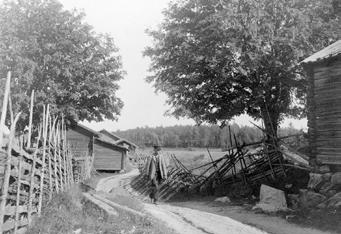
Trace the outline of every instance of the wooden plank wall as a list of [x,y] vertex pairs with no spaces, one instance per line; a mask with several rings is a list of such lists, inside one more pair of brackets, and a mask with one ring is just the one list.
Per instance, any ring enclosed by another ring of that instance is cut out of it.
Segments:
[[123,159],[124,161],[124,152],[121,150],[111,148],[103,144],[99,141],[95,141],[94,146],[94,168],[98,170],[120,170],[125,169],[121,167],[125,165],[121,163]]
[[314,114],[315,122],[312,127],[314,128],[314,139],[313,146],[316,151],[316,156],[317,160],[325,164],[341,164],[341,60],[339,55],[339,58],[316,65],[313,67],[314,93],[313,95],[315,107]]

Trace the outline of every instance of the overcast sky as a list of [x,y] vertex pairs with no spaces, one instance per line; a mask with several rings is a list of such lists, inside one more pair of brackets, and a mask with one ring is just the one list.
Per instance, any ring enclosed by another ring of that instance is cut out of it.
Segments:
[[[93,26],[96,32],[107,33],[113,37],[122,57],[123,67],[127,74],[124,79],[120,83],[120,89],[117,95],[124,101],[124,107],[117,122],[110,121],[106,121],[99,123],[84,123],[88,126],[96,130],[104,129],[111,130],[123,130],[137,127],[152,126],[165,126],[190,124],[194,124],[194,121],[187,119],[178,119],[163,115],[168,108],[165,103],[166,97],[164,94],[155,94],[154,90],[150,84],[145,82],[149,65],[149,59],[142,56],[142,52],[146,46],[151,45],[151,40],[144,31],[148,28],[156,28],[161,22],[163,18],[162,11],[167,5],[170,0],[87,0],[60,0],[67,9],[71,9],[76,8],[84,11],[86,15],[85,21]],[[284,126],[291,122],[297,127],[302,128],[306,128],[306,120],[285,120]],[[248,125],[251,119],[245,115],[236,119],[236,122],[243,125]]]

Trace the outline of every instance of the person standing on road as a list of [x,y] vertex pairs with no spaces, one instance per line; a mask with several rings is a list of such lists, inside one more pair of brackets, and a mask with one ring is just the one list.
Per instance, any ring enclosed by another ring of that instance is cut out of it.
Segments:
[[151,190],[150,197],[153,203],[157,204],[159,197],[159,192],[162,179],[166,179],[167,175],[167,168],[165,162],[164,157],[161,151],[161,146],[157,144],[153,146],[153,150],[150,161],[149,168],[148,173],[149,171],[149,176],[151,180]]

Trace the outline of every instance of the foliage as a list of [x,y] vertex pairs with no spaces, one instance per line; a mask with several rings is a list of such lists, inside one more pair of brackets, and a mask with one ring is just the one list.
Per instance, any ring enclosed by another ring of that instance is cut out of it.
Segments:
[[172,2],[164,13],[165,19],[159,29],[148,33],[154,40],[154,45],[146,49],[144,54],[152,59],[152,64],[150,69],[153,73],[147,80],[154,83],[155,90],[165,92],[168,96],[168,103],[172,108],[168,113],[178,116],[186,116],[194,119],[199,123],[204,122],[224,124],[228,120],[245,112],[255,118],[264,120],[266,131],[276,133],[279,122],[287,115],[298,117],[303,116],[305,88],[305,81],[297,62],[339,38],[341,34],[340,23],[340,17],[334,9],[331,0],[277,0],[214,0],[210,1],[200,0],[187,0]]
[[[12,71],[13,76],[11,92],[15,112],[21,111],[28,114],[29,102],[29,97],[33,88],[36,92],[35,106],[41,113],[43,104],[50,104],[52,112],[57,115],[64,114],[68,119],[77,120],[91,120],[100,121],[104,118],[113,119],[119,114],[123,103],[115,94],[118,88],[117,81],[122,79],[124,73],[121,69],[121,61],[116,47],[113,40],[110,36],[97,34],[93,31],[92,27],[84,22],[84,14],[75,10],[71,11],[65,10],[57,0],[19,0],[17,1],[4,1],[0,6],[0,72],[1,78],[5,78],[8,71]],[[1,79],[2,88],[5,80]]]
[[[224,149],[230,146],[230,140],[228,127],[221,128],[216,125],[210,125],[192,126],[189,125],[185,126],[158,127],[154,128],[147,127],[143,128],[137,128],[124,131],[119,131],[115,132],[118,136],[123,137],[141,146],[145,146],[149,147],[153,145],[153,142],[160,142],[163,147],[199,147],[222,148]],[[255,127],[241,126],[234,124],[230,125],[232,137],[232,145],[234,145],[234,139],[233,135],[234,133],[239,144],[248,143],[259,141],[264,137],[261,131]],[[291,126],[291,127],[279,129],[279,135],[282,136],[292,135],[302,132],[296,129]]]

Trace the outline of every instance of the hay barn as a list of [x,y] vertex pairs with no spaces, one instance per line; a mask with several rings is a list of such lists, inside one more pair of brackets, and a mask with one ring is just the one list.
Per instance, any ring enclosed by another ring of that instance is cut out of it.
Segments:
[[308,127],[309,141],[312,157],[317,159],[317,162],[324,164],[334,164],[341,165],[341,40],[340,40],[312,55],[301,62],[308,76],[308,95],[307,99],[308,121]]
[[74,157],[78,161],[83,159],[86,157],[93,157],[93,165],[96,170],[103,170],[114,171],[121,170],[125,169],[125,160],[127,149],[121,146],[119,146],[101,139],[101,134],[79,123],[75,123],[68,127],[67,134],[67,139]]
[[108,142],[102,139],[96,138],[94,142],[94,155],[95,153],[94,162],[94,168],[97,170],[118,171],[123,170],[125,169],[125,165],[127,149],[121,146],[116,145],[110,142]]

